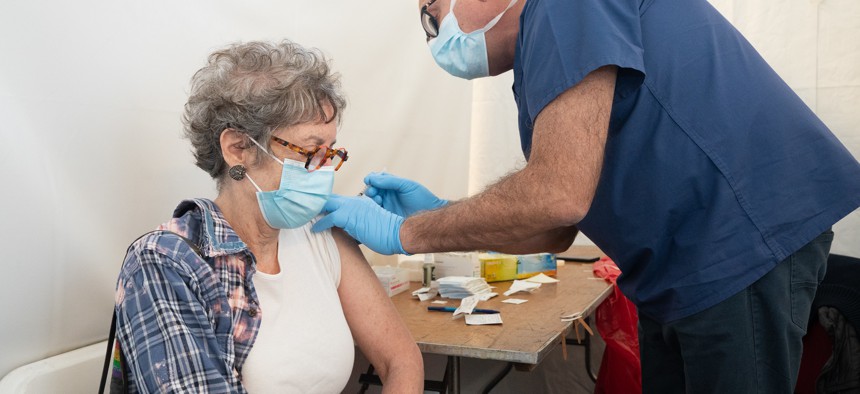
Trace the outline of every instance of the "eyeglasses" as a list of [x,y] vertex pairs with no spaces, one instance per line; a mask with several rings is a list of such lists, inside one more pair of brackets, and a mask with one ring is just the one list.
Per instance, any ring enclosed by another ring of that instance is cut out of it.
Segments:
[[437,37],[439,29],[439,25],[438,21],[435,16],[429,13],[428,8],[434,4],[437,0],[430,0],[429,2],[422,6],[420,14],[422,26],[427,36],[428,41],[433,38]]
[[348,158],[348,154],[346,150],[342,148],[336,149],[332,149],[324,145],[315,148],[311,150],[307,150],[299,146],[295,145],[272,135],[272,140],[281,145],[291,150],[307,157],[305,168],[310,172],[317,170],[327,163],[334,168],[336,172]]

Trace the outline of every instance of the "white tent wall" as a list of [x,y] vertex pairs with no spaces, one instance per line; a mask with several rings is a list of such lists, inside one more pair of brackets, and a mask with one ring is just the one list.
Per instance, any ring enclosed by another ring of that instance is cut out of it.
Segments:
[[[135,2],[99,0],[65,1],[0,2],[0,121],[0,164],[6,174],[0,201],[0,244],[5,252],[0,289],[4,318],[0,328],[0,376],[23,364],[103,340],[111,312],[113,286],[127,243],[167,218],[178,200],[192,196],[215,197],[213,182],[193,164],[188,142],[181,139],[180,116],[191,76],[212,49],[237,40],[289,38],[304,45],[322,48],[342,75],[349,104],[338,140],[353,157],[337,175],[336,193],[356,194],[366,173],[380,169],[417,179],[447,199],[474,193],[524,163],[519,149],[510,75],[470,83],[446,76],[431,60],[418,24],[414,1],[380,0],[372,4],[339,0],[292,2],[163,1]],[[824,120],[856,156],[860,156],[860,6],[856,0],[765,0],[753,3],[730,0],[712,1],[748,37],[783,77]],[[547,380],[569,379],[570,368],[554,360],[561,356],[553,353],[548,364],[531,373],[512,373],[498,392],[560,390]],[[856,212],[836,226],[835,252],[860,255],[860,213]],[[483,361],[464,362],[464,385],[472,378],[483,384],[499,365]],[[427,377],[437,378],[442,359],[430,358]]]
[[189,142],[181,138],[181,115],[191,77],[213,49],[238,40],[286,38],[324,50],[340,73],[349,102],[338,138],[340,145],[349,148],[351,159],[337,174],[335,192],[354,195],[361,190],[366,173],[386,167],[389,171],[420,180],[449,199],[466,196],[471,84],[448,76],[434,64],[425,45],[415,5],[412,1],[384,0],[368,3],[349,1],[134,1],[85,0],[72,2],[39,1],[5,1],[0,4],[0,160],[5,176],[0,201],[0,243],[4,252],[0,282],[3,317],[0,327],[0,377],[21,365],[105,339],[109,323],[116,277],[127,245],[138,236],[168,219],[178,201],[188,197],[215,197],[214,183],[206,173],[194,166]]
[[[854,156],[860,158],[860,2],[853,0],[773,0],[759,1],[711,0],[712,4],[740,30],[780,75],[848,148]],[[506,173],[525,165],[518,136],[516,108],[511,93],[513,74],[509,72],[495,78],[474,81],[469,187],[469,194],[477,193]],[[855,211],[833,227],[836,234],[832,249],[834,253],[860,256],[860,211]],[[580,234],[574,243],[589,244],[589,240]]]

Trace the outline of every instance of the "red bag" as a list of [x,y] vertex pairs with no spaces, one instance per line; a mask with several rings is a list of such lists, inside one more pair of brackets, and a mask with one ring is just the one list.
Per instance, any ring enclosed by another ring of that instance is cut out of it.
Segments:
[[[594,391],[596,393],[642,393],[640,358],[638,336],[638,315],[635,307],[629,299],[615,285],[613,293],[596,309],[596,324],[600,334],[606,344]],[[594,274],[615,284],[621,271],[610,258],[605,257],[594,264],[593,269]]]

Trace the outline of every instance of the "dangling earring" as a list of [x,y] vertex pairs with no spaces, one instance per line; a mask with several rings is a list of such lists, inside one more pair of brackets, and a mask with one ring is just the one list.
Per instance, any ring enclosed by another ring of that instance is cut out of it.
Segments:
[[231,178],[237,181],[238,181],[242,180],[245,176],[246,172],[246,168],[243,165],[239,164],[240,165],[235,165],[229,168],[228,173],[230,177]]

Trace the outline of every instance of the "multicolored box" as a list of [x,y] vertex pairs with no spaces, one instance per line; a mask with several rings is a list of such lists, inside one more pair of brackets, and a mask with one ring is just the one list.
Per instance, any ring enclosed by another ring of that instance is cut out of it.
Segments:
[[545,253],[538,254],[520,255],[516,257],[518,261],[517,266],[516,279],[525,279],[542,273],[549,276],[556,276],[557,272],[557,260],[555,254]]
[[478,256],[481,263],[481,276],[488,282],[492,282],[512,280],[517,279],[517,272],[518,260],[516,255],[488,253],[483,253]]

